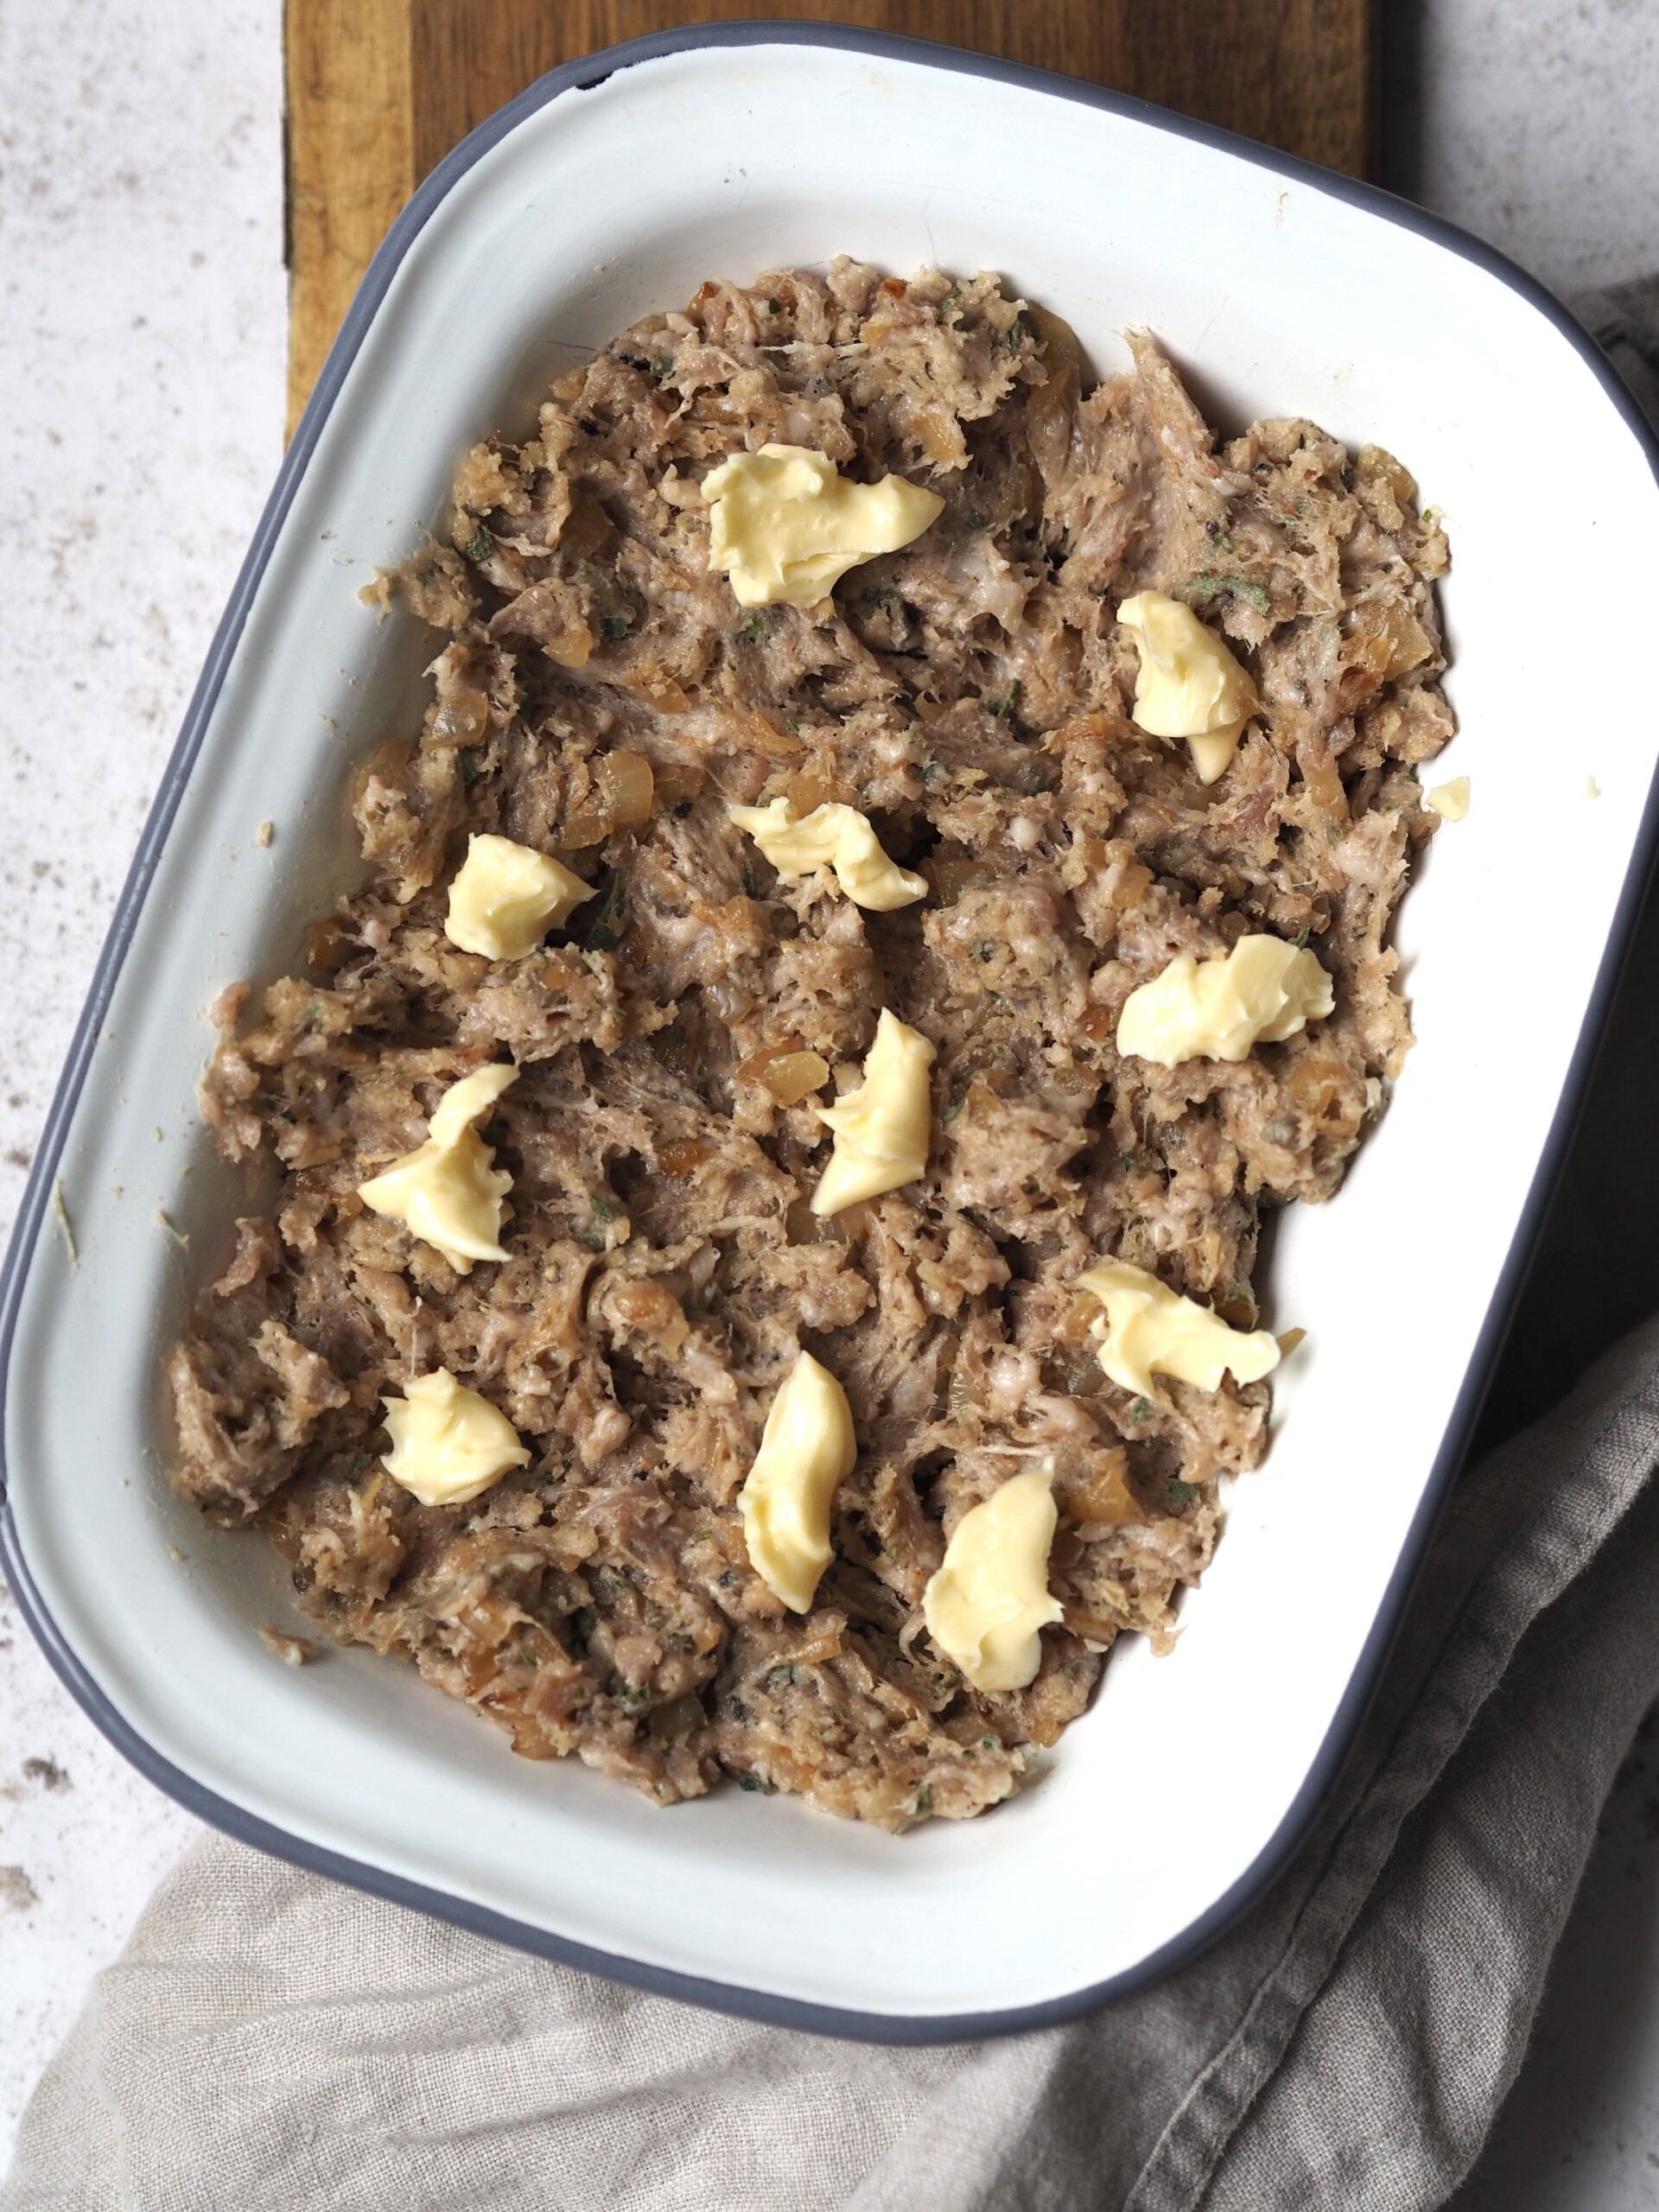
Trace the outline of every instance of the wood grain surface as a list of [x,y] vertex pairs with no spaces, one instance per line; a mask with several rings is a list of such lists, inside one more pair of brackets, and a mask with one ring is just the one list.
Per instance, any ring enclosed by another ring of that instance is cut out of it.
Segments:
[[289,395],[290,430],[374,248],[414,187],[468,130],[548,69],[608,45],[664,29],[759,16],[853,23],[990,52],[1129,92],[1341,169],[1363,174],[1370,156],[1373,0],[287,0],[285,20],[289,235],[291,302]]

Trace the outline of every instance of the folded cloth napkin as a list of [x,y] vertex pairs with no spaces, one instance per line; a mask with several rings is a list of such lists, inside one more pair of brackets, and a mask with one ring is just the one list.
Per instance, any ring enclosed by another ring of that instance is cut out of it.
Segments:
[[1608,289],[1578,295],[1572,302],[1575,312],[1601,344],[1649,418],[1659,426],[1659,271]]
[[1288,1873],[1209,1954],[1159,1987],[1072,2026],[977,2045],[894,2051],[753,2025],[619,1987],[513,1952],[213,1838],[191,1852],[152,1900],[120,1962],[105,1972],[28,2109],[0,2212],[1360,2212],[1438,2207],[1469,2166],[1520,2061],[1542,1981],[1617,1769],[1659,1675],[1659,1322],[1616,1350],[1559,1412],[1495,1454],[1459,1488],[1354,1758]]
[[[782,2031],[706,2013],[527,1957],[213,1838],[191,1852],[155,1896],[119,1963],[105,1973],[27,2110],[0,2212],[1415,2212],[1440,2205],[1470,2166],[1520,2062],[1544,1978],[1618,1766],[1659,1677],[1659,1319],[1627,1338],[1555,1414],[1486,1460],[1454,1497],[1356,1754],[1301,1851],[1267,1897],[1204,1957],[1155,1989],[1071,2027],[980,2045],[896,2051]],[[1659,276],[1577,302],[1642,403],[1659,419]]]

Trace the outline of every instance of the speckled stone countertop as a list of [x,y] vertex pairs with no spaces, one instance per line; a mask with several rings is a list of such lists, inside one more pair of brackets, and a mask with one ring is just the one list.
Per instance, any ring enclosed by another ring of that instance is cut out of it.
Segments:
[[[281,454],[283,349],[280,0],[78,0],[74,8],[0,7],[1,494],[9,612],[0,639],[0,772],[8,797],[0,851],[0,971],[21,1020],[0,1046],[0,1236],[6,1231],[119,884],[190,688]],[[1385,178],[1486,235],[1563,292],[1618,282],[1659,265],[1659,10],[1631,0],[1399,0],[1387,9]],[[197,1827],[125,1765],[63,1694],[0,1590],[0,2165],[23,2101],[94,1973],[114,1956],[152,1885]],[[1614,1801],[1529,2064],[1481,2171],[1458,2200],[1465,2212],[1616,2212],[1659,2202],[1659,1787],[1651,1743],[1639,1743]],[[1650,931],[1591,1122],[1618,1136],[1634,1071],[1659,1064],[1659,927]],[[1561,1249],[1599,1229],[1594,1188],[1581,1177]],[[1659,1203],[1659,1169],[1642,1191]]]
[[[12,1014],[0,1052],[0,1235],[8,1234],[37,1133],[161,766],[282,453],[286,288],[281,257],[282,102],[279,0],[82,0],[73,9],[0,9],[1,485],[8,613],[0,639],[0,757],[5,831],[0,844],[0,973]],[[114,1956],[146,1895],[198,1825],[126,1765],[60,1689],[0,1584],[0,2164],[25,2097],[97,1968]]]

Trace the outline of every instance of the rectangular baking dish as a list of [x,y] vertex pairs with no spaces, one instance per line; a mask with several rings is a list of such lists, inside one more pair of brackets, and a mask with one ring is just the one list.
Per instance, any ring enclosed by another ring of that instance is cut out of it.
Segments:
[[[0,1304],[8,1573],[54,1663],[98,1723],[153,1779],[209,1820],[273,1852],[524,1946],[674,1993],[817,2030],[897,2040],[976,2036],[1065,2018],[1172,1969],[1255,1897],[1302,1834],[1351,1741],[1489,1376],[1592,1054],[1655,844],[1656,721],[1601,638],[1659,535],[1653,443],[1611,369],[1569,316],[1494,253],[1382,194],[1109,93],[950,50],[823,27],[745,24],[639,42],[552,74],[474,135],[423,187],[378,255],[291,450],[218,635],[129,880],[35,1168]],[[200,1129],[194,1089],[212,1041],[203,1010],[227,981],[281,973],[353,866],[342,796],[353,763],[416,712],[430,633],[359,603],[357,588],[441,524],[454,464],[477,435],[528,421],[546,382],[645,308],[680,304],[705,276],[825,260],[842,249],[893,270],[988,267],[1071,319],[1102,372],[1122,362],[1124,326],[1151,325],[1225,431],[1262,414],[1303,416],[1404,457],[1449,524],[1455,567],[1444,593],[1461,732],[1440,772],[1471,776],[1472,814],[1435,840],[1398,932],[1420,1039],[1396,1098],[1335,1204],[1285,1217],[1271,1259],[1270,1321],[1311,1332],[1280,1380],[1273,1452],[1232,1495],[1226,1538],[1167,1659],[1129,1640],[1035,1787],[987,1819],[893,1837],[729,1789],[666,1813],[576,1764],[519,1762],[501,1735],[393,1664],[353,1651],[293,1672],[253,1632],[290,1616],[277,1559],[260,1537],[211,1532],[168,1493],[158,1363],[196,1285],[221,1264],[239,1193]],[[1577,566],[1547,607],[1526,573],[1544,529]]]

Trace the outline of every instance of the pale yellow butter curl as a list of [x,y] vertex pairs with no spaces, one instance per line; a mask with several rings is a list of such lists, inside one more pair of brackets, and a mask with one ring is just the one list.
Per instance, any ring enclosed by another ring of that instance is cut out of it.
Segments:
[[833,1555],[829,1533],[835,1492],[855,1464],[857,1446],[851,1413],[842,1386],[822,1363],[803,1350],[774,1399],[766,1419],[760,1447],[739,1495],[739,1506],[751,1562],[774,1593],[796,1612],[810,1612],[819,1579]]
[[864,1065],[862,1085],[829,1108],[813,1109],[836,1136],[832,1156],[811,1201],[811,1211],[819,1217],[830,1216],[855,1203],[901,1186],[925,1173],[931,1139],[931,1067],[938,1054],[931,1040],[882,1009],[876,1036]]
[[467,1503],[480,1495],[512,1467],[527,1465],[532,1457],[505,1416],[479,1393],[460,1383],[450,1371],[443,1369],[406,1383],[404,1397],[383,1399],[384,1418],[394,1447],[382,1460],[387,1474],[427,1505]]
[[359,1187],[358,1196],[372,1211],[404,1222],[413,1235],[437,1249],[460,1274],[468,1274],[475,1261],[508,1258],[499,1240],[512,1176],[493,1167],[493,1150],[484,1143],[472,1125],[518,1077],[517,1068],[495,1063],[479,1070],[448,1088],[430,1120],[427,1142]]
[[947,1545],[942,1566],[924,1592],[924,1616],[931,1637],[976,1688],[988,1692],[1022,1689],[1034,1679],[1041,1662],[1040,1629],[1062,1617],[1062,1607],[1047,1590],[1047,1563],[1058,1516],[1052,1493],[1053,1462],[1050,1459],[1009,1479],[962,1518]]
[[922,534],[944,510],[944,499],[894,475],[868,486],[842,477],[823,454],[807,448],[768,442],[756,453],[737,454],[703,480],[702,494],[710,509],[710,570],[726,572],[739,603],[750,607],[779,601],[808,607],[824,598],[848,569],[883,553],[897,551]]
[[1268,934],[1243,937],[1228,954],[1198,962],[1190,954],[1179,955],[1158,976],[1131,993],[1122,1009],[1116,1034],[1117,1051],[1171,1068],[1193,1058],[1238,1062],[1246,1058],[1257,1042],[1281,1042],[1333,1010],[1332,981],[1313,954]]
[[1252,680],[1223,641],[1183,602],[1158,591],[1144,591],[1122,602],[1116,619],[1132,632],[1140,654],[1132,717],[1139,728],[1151,734],[1187,739],[1201,782],[1215,783],[1230,762],[1243,729],[1259,703]]
[[503,836],[487,834],[469,836],[467,857],[450,886],[444,934],[460,948],[493,960],[518,959],[533,950],[550,929],[563,926],[575,908],[594,895],[594,887],[549,856]]
[[1097,1356],[1105,1375],[1122,1388],[1145,1395],[1154,1392],[1154,1374],[1166,1375],[1209,1392],[1217,1390],[1227,1371],[1243,1383],[1259,1380],[1277,1365],[1281,1356],[1278,1342],[1268,1331],[1243,1332],[1231,1329],[1217,1313],[1174,1292],[1147,1272],[1124,1262],[1114,1261],[1101,1264],[1077,1277],[1077,1287],[1100,1300],[1107,1311],[1092,1332],[1101,1341]]
[[798,820],[787,797],[778,797],[766,807],[734,805],[728,810],[732,822],[753,837],[767,860],[788,880],[798,880],[823,867],[831,868],[842,892],[860,907],[876,912],[892,911],[925,897],[929,887],[923,877],[899,867],[886,853],[866,815],[847,804],[825,803]]

